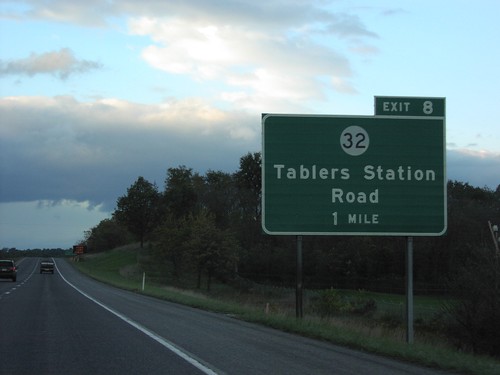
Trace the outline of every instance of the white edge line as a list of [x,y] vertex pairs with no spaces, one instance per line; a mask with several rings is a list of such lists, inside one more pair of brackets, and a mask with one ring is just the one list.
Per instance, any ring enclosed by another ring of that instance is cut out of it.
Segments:
[[219,374],[203,364],[193,356],[180,349],[172,343],[160,336],[142,326],[126,316],[110,308],[89,295],[71,283],[63,276],[56,263],[54,261],[57,270],[63,280],[70,286],[87,298],[98,305],[116,316],[125,322],[137,329],[162,345],[204,373],[208,375],[217,375]]

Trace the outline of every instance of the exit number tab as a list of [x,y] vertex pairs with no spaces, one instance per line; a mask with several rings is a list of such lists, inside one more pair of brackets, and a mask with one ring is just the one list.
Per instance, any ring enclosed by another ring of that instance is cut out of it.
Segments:
[[397,97],[375,96],[375,115],[394,116],[445,117],[445,98],[406,97]]

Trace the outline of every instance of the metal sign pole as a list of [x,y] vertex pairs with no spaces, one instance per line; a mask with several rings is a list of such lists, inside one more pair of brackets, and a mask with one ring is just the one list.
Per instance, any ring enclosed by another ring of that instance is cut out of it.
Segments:
[[414,329],[413,325],[414,321],[413,291],[413,237],[409,236],[407,239],[406,266],[406,313],[407,335],[407,344],[413,344],[414,338]]
[[302,261],[302,236],[297,236],[297,264],[296,287],[296,318],[303,318],[303,299],[302,276],[303,272]]
[[490,221],[488,221],[489,228],[491,233],[495,248],[495,278],[495,289],[498,289],[498,273],[499,259],[500,253],[499,244],[500,238],[497,238],[498,234],[498,226],[496,225],[492,225]]

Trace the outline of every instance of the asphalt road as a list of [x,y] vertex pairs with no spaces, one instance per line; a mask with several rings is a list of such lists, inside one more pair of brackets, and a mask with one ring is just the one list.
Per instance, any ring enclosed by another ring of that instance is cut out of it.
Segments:
[[350,374],[419,375],[442,374],[436,371],[360,352],[243,322],[222,314],[209,313],[110,287],[85,277],[64,260],[56,259],[56,274],[39,274],[38,259],[25,258],[20,264],[17,283],[0,279],[0,374],[95,374],[288,374]]

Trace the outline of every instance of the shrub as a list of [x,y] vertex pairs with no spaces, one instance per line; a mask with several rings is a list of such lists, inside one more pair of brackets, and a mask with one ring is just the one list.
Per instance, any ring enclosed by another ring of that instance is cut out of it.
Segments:
[[352,297],[343,296],[338,290],[332,288],[330,289],[320,291],[316,297],[312,300],[313,311],[322,316],[328,316],[342,314],[346,314],[367,315],[376,311],[376,302],[372,298],[368,298],[360,292],[359,295]]
[[500,357],[500,274],[497,262],[490,257],[487,251],[476,251],[470,263],[459,270],[450,280],[450,287],[456,297],[455,302],[446,304],[444,308],[452,322],[449,328],[449,334],[456,342],[459,347],[470,350],[478,354],[487,354]]

